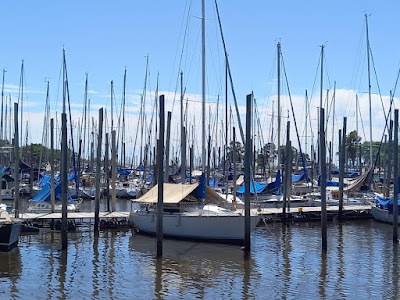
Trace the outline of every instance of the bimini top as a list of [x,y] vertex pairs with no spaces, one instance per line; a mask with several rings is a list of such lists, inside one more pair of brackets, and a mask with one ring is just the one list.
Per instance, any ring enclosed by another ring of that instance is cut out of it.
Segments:
[[[164,186],[164,196],[163,203],[170,204],[177,204],[194,191],[198,187],[199,183],[191,184],[178,184],[164,183],[163,188]],[[136,202],[147,203],[154,203],[154,204],[158,202],[158,184],[151,189],[141,197],[132,201]]]

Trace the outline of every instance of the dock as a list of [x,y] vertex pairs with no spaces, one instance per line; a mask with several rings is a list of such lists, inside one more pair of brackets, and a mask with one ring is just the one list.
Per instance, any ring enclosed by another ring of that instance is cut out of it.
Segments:
[[[301,221],[316,221],[320,220],[321,211],[321,207],[316,206],[316,207],[307,206],[305,207],[293,207],[289,210],[286,211],[286,221],[300,222]],[[371,205],[345,205],[343,209],[343,219],[352,220],[372,218],[371,211]],[[52,222],[61,220],[61,212],[57,212],[55,213],[20,213],[19,217],[22,220],[35,223],[40,222]],[[251,214],[260,214],[263,218],[263,222],[280,222],[283,218],[282,208],[277,208],[251,208]],[[95,212],[68,212],[67,217],[69,220],[81,223],[92,223],[95,217]],[[105,222],[118,219],[128,221],[130,211],[117,211],[115,212],[100,212],[99,217],[101,221]],[[327,206],[328,220],[334,220],[338,216],[339,206]]]
[[[305,207],[295,207],[290,209],[286,211],[286,221],[300,222],[303,221],[319,221],[321,217],[321,207],[315,207],[307,206]],[[342,213],[343,213],[342,218],[346,220],[371,219],[372,217],[371,210],[372,206],[368,204],[369,205],[344,205]],[[278,222],[282,221],[283,217],[282,208],[261,208],[256,210],[263,218],[263,222]],[[339,208],[339,206],[327,206],[328,220],[332,220],[337,219]]]

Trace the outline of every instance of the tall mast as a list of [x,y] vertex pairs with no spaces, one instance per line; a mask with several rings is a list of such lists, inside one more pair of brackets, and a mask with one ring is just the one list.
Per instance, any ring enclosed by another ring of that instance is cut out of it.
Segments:
[[319,108],[323,108],[323,70],[324,52],[324,45],[322,45],[321,48],[321,66],[320,83],[320,104]]
[[281,112],[280,93],[281,93],[280,88],[280,66],[281,46],[280,42],[278,42],[277,47],[277,91],[278,95],[277,96],[277,108],[278,122],[277,137],[278,137],[277,141],[278,145],[277,144],[278,150],[278,169],[282,168],[281,167],[281,151],[280,147],[281,141],[280,142],[281,122]]
[[5,74],[6,70],[4,68],[3,70],[2,83],[1,100],[1,112],[0,135],[1,135],[0,138],[4,140],[6,139],[5,136],[5,134],[3,134],[3,116],[4,98],[4,84]]
[[205,0],[202,0],[202,170],[203,174],[205,174],[205,170],[206,150],[206,136],[205,115],[205,92],[206,88],[205,83],[205,54],[206,56],[205,47]]
[[181,181],[183,185],[186,181],[186,143],[185,134],[184,113],[184,103],[183,77],[183,73],[181,70],[180,75],[181,90],[180,103],[180,112],[181,132]]
[[[305,150],[307,154],[308,148],[308,94],[306,89],[305,92]],[[311,156],[313,155],[311,152]]]
[[369,109],[370,129],[370,166],[372,166],[373,159],[372,144],[372,119],[371,100],[371,88],[370,69],[370,49],[369,40],[368,23],[368,19],[367,14],[365,14],[366,28],[367,49],[367,55],[368,75],[368,87],[369,105]]
[[[320,114],[321,110],[323,107],[323,72],[324,52],[324,45],[321,45],[321,64],[320,83],[320,103],[318,111],[318,116],[322,115]],[[325,159],[327,158],[324,158],[319,155],[320,156],[316,156],[320,159],[318,166],[321,175],[322,168],[322,164],[325,164]],[[321,147],[320,138],[321,134],[319,131],[318,138],[318,146]],[[318,126],[319,130],[323,129],[324,130],[325,130],[325,126]],[[318,122],[320,123],[321,122],[320,118],[318,118]],[[319,149],[319,153],[321,150],[322,149]]]
[[[23,77],[24,69],[24,60],[22,60],[21,68],[20,81],[20,85],[19,98],[18,105],[20,109],[20,124],[22,124],[23,124],[23,93],[24,87],[23,89],[24,79],[24,75]],[[19,127],[21,128],[20,137],[20,146],[22,146],[23,137],[22,133],[23,127],[22,125]]]
[[113,104],[114,100],[113,99],[114,90],[113,83],[113,79],[111,82],[110,95],[111,93],[111,101],[110,99],[111,103],[111,132],[113,132],[114,128],[113,130],[114,125],[113,114]]
[[121,159],[120,163],[125,167],[125,115],[126,95],[126,67],[124,72],[123,89],[123,99],[122,108],[122,124],[121,131],[122,129],[121,138]]
[[146,99],[147,81],[148,67],[149,55],[147,55],[146,58],[146,63],[145,76],[144,85],[141,103],[141,114],[140,118],[141,122],[141,131],[140,144],[141,142],[140,149],[140,162],[138,163],[143,163],[143,161],[146,157],[146,153],[145,152],[143,157],[143,141],[144,137],[145,119],[145,111]]
[[[89,126],[87,126],[88,120],[87,116],[88,96],[88,73],[86,73],[85,76],[85,83],[84,102],[84,107],[83,126],[83,134],[84,132],[83,139],[83,150],[84,156],[85,158],[86,150],[89,149],[89,130],[86,128],[89,128]],[[87,144],[87,149],[86,146],[86,142]],[[86,157],[89,158],[89,157],[90,156]],[[87,132],[87,136],[86,134]]]

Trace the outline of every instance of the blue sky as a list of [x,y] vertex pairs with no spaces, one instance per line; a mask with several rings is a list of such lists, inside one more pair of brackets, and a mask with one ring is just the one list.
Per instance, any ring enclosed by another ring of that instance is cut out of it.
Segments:
[[[110,109],[109,90],[113,79],[117,102],[120,101],[124,68],[127,67],[127,81],[128,106],[136,107],[144,86],[146,56],[149,56],[149,77],[147,85],[148,93],[155,90],[157,73],[159,73],[159,91],[175,93],[179,66],[179,56],[183,53],[182,69],[187,93],[197,99],[201,93],[200,70],[200,1],[177,0],[163,1],[43,1],[32,1],[1,1],[2,39],[0,54],[0,67],[7,69],[5,95],[12,94],[13,103],[17,98],[21,60],[25,65],[25,103],[33,142],[39,142],[43,122],[40,117],[45,99],[45,78],[49,78],[52,111],[60,108],[61,95],[60,78],[62,48],[66,53],[70,92],[74,110],[80,113],[83,100],[85,73],[89,73],[90,96],[94,110],[103,107]],[[344,92],[340,99],[338,91],[337,123],[344,115],[354,119],[353,108],[348,105],[353,102],[354,93],[359,93],[362,108],[367,105],[365,95],[367,88],[365,25],[364,13],[368,13],[370,43],[380,87],[382,94],[387,96],[394,86],[400,61],[398,34],[398,14],[400,10],[400,1],[271,1],[259,0],[249,1],[219,0],[218,3],[237,97],[243,107],[246,94],[253,92],[261,108],[270,108],[276,93],[276,42],[280,40],[292,97],[298,101],[296,105],[297,117],[301,120],[301,102],[306,88],[312,97],[312,105],[319,103],[319,69],[320,45],[325,44],[324,89],[332,89],[335,80],[337,90]],[[207,17],[207,93],[214,102],[217,95],[224,96],[224,72],[222,60],[222,50],[217,24],[214,1],[206,0]],[[382,129],[381,124],[373,130],[375,139],[380,139]],[[186,24],[188,28],[186,47],[182,51],[182,41]],[[378,93],[376,81],[372,74],[372,92]],[[375,121],[382,120],[383,116],[374,111]],[[349,129],[354,131],[354,122],[350,121]],[[288,93],[283,86],[282,93]],[[272,112],[265,110],[266,116]],[[368,121],[365,113],[363,121]],[[378,102],[377,109],[382,107]]]

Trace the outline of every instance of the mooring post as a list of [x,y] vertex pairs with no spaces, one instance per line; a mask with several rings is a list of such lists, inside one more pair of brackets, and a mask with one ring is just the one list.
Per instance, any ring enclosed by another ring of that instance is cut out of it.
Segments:
[[395,109],[394,114],[394,141],[393,145],[394,163],[393,161],[394,167],[394,191],[393,200],[394,198],[393,207],[393,241],[398,244],[398,203],[399,183],[398,152],[398,128],[399,124],[398,119],[398,109]]
[[326,180],[327,176],[326,171],[326,147],[325,142],[324,113],[324,109],[320,108],[319,141],[319,156],[321,175],[320,185],[321,197],[321,216],[322,238],[322,252],[327,252],[327,219],[326,196]]
[[19,152],[19,139],[18,118],[18,103],[14,103],[14,217],[17,218],[19,217],[19,163],[20,159]]
[[345,163],[346,141],[347,121],[347,117],[343,117],[343,128],[340,147],[339,156],[339,205],[338,216],[338,220],[342,220],[343,210],[343,197],[344,185]]
[[50,121],[50,129],[51,149],[50,159],[51,173],[51,183],[50,181],[51,187],[51,212],[53,213],[55,210],[55,189],[54,191],[55,185],[55,173],[54,154],[54,121],[53,117]]
[[251,182],[250,174],[251,170],[252,150],[251,128],[252,124],[252,94],[246,95],[246,127],[245,150],[245,171],[244,175],[245,179],[245,232],[244,249],[246,258],[250,252],[250,180]]
[[156,230],[157,248],[156,250],[157,254],[157,258],[162,257],[163,249],[163,211],[164,189],[164,141],[165,119],[165,99],[164,95],[160,95],[159,100],[160,107],[159,118],[160,127],[159,134],[159,138],[157,146],[157,154],[158,176],[158,189],[157,212],[157,232]]
[[167,113],[167,134],[166,138],[165,157],[165,168],[164,181],[167,182],[168,182],[170,171],[169,173],[169,168],[170,150],[170,141],[171,123],[172,113],[173,112],[169,111]]
[[68,174],[67,155],[67,116],[65,112],[61,113],[62,119],[62,131],[61,154],[61,175],[62,197],[62,218],[61,222],[62,240],[62,248],[63,250],[67,249],[67,234],[68,230],[67,209],[68,201],[67,197],[68,189],[67,172]]
[[109,212],[111,212],[110,199],[110,183],[109,164],[109,133],[106,133],[105,136],[105,160],[104,164],[105,172],[106,192],[107,210]]
[[99,126],[98,131],[97,150],[96,169],[95,196],[95,215],[94,228],[94,232],[98,232],[99,230],[99,221],[100,193],[100,189],[101,167],[101,154],[102,148],[103,124],[103,108],[99,108]]
[[387,197],[389,197],[390,192],[390,185],[392,177],[392,168],[391,164],[393,151],[392,147],[393,143],[393,120],[390,120],[389,131],[388,153],[387,166],[387,172],[386,177],[387,175],[387,182],[386,180],[387,186]]
[[111,194],[112,192],[111,203],[111,210],[112,212],[116,211],[116,175],[117,171],[116,166],[116,154],[117,156],[116,149],[116,132],[114,129],[111,133],[111,137],[112,143],[111,148],[112,146],[111,157],[111,165],[112,163],[111,169],[112,173],[111,174],[112,187]]

